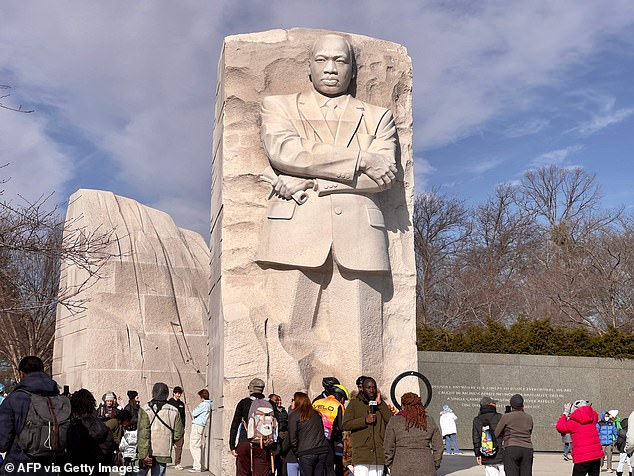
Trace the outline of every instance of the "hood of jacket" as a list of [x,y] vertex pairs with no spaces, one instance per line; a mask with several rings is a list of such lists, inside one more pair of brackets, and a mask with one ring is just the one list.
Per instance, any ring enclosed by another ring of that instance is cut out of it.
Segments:
[[15,390],[25,390],[31,393],[47,396],[58,395],[59,391],[57,383],[47,374],[43,372],[33,372],[28,374],[16,385]]
[[570,415],[570,419],[579,423],[582,424],[596,423],[595,418],[596,413],[590,405],[586,406],[580,407],[576,410]]

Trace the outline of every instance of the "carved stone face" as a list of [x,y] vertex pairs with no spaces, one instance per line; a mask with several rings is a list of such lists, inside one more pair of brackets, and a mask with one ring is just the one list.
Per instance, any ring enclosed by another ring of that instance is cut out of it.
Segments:
[[317,40],[313,48],[309,64],[311,80],[315,89],[322,94],[328,96],[338,96],[343,94],[347,91],[353,76],[352,54],[348,45],[344,38],[333,35],[326,35]]

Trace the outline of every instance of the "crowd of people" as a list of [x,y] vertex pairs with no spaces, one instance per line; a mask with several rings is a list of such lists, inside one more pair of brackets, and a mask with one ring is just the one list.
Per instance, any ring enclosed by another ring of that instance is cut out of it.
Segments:
[[[23,357],[19,364],[19,380],[15,388],[0,404],[0,452],[5,454],[0,469],[0,475],[24,472],[47,475],[67,473],[95,475],[117,473],[144,476],[150,472],[152,476],[164,476],[168,464],[173,463],[176,470],[183,470],[181,459],[185,432],[186,406],[182,399],[184,392],[180,386],[173,387],[171,399],[168,386],[162,382],[154,383],[150,400],[142,406],[138,391],[132,390],[127,391],[128,402],[122,408],[115,393],[110,391],[103,394],[99,406],[91,391],[82,388],[71,393],[66,391],[60,395],[57,383],[45,372],[42,360],[36,356]],[[201,472],[205,442],[204,431],[211,413],[211,403],[207,388],[197,392],[197,402],[192,412],[189,444],[193,459],[193,465],[189,472]]]
[[249,395],[238,402],[232,421],[229,438],[229,446],[236,459],[236,476],[266,476],[273,473],[282,476],[342,476],[346,473],[357,476],[382,476],[386,466],[392,475],[434,475],[443,458],[443,439],[440,429],[423,405],[420,396],[406,392],[401,399],[401,410],[397,411],[383,399],[374,378],[363,375],[356,380],[357,389],[351,393],[334,377],[323,378],[323,392],[312,400],[305,392],[294,392],[288,412],[282,404],[280,396],[274,394],[264,397],[265,384],[260,378],[253,379],[248,386]]
[[[287,411],[279,394],[264,395],[265,382],[257,377],[248,384],[248,395],[237,403],[230,428],[228,447],[235,458],[236,476],[382,476],[386,468],[392,476],[434,476],[445,455],[460,454],[457,442],[457,417],[448,405],[443,405],[438,426],[416,393],[404,393],[399,412],[386,402],[372,377],[362,376],[356,380],[356,388],[352,393],[334,377],[323,378],[323,392],[312,399],[303,391],[294,392]],[[121,405],[114,391],[105,392],[98,406],[93,393],[86,389],[60,393],[56,382],[46,373],[41,358],[28,355],[19,364],[19,381],[13,391],[0,401],[0,453],[4,454],[0,475],[8,475],[17,469],[34,474],[109,474],[115,470],[122,474],[164,476],[168,463],[181,472],[186,416],[183,387],[175,386],[171,392],[164,382],[154,383],[150,400],[142,406],[138,391],[128,390],[126,406]],[[598,476],[601,470],[614,473],[613,450],[618,452],[617,476],[633,474],[629,457],[634,451],[634,429],[628,429],[628,418],[621,419],[617,410],[603,411],[600,417],[587,400],[566,403],[555,428],[563,437],[564,459],[573,461],[572,476]],[[532,436],[533,419],[524,409],[524,398],[517,393],[511,397],[504,413],[498,412],[498,401],[489,396],[481,397],[479,411],[473,420],[472,433],[474,453],[486,476],[532,476],[533,454]],[[192,413],[189,444],[193,460],[192,472],[202,472],[206,429],[212,412],[209,391],[201,389]]]

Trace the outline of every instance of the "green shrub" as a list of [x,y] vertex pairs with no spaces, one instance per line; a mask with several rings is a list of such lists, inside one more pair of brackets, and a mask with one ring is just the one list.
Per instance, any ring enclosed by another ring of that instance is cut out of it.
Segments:
[[418,349],[428,351],[462,352],[520,354],[598,357],[626,359],[634,358],[634,333],[622,332],[616,329],[609,329],[605,334],[593,334],[585,329],[577,328],[568,329],[553,326],[549,319],[531,320],[521,318],[509,327],[490,320],[485,326],[472,326],[456,330],[427,326],[417,328],[417,341]]

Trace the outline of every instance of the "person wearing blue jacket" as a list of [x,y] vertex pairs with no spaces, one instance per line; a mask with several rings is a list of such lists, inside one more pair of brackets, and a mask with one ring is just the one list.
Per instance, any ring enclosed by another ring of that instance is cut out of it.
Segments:
[[203,389],[198,392],[200,399],[200,403],[196,406],[192,412],[192,427],[190,435],[190,449],[193,459],[193,468],[189,471],[194,472],[198,472],[202,471],[202,456],[205,446],[205,436],[204,431],[209,419],[211,411],[211,403],[208,390]]
[[[0,475],[7,475],[11,473],[9,468],[18,468],[18,464],[33,462],[31,458],[24,453],[17,440],[24,426],[31,401],[30,393],[45,396],[54,396],[59,395],[59,389],[57,384],[49,375],[44,372],[44,366],[42,360],[36,356],[27,356],[21,360],[18,367],[19,375],[19,382],[14,389],[4,400],[0,407],[0,453],[6,452],[4,462],[0,470]],[[46,472],[46,464],[38,470],[30,472],[30,474],[46,475],[54,473]],[[62,464],[62,461],[46,461],[49,463]]]
[[618,437],[618,431],[617,427],[610,414],[606,411],[601,412],[601,419],[596,426],[599,433],[600,439],[604,454],[601,467],[606,462],[606,468],[609,472],[613,472],[612,467],[612,448]]

